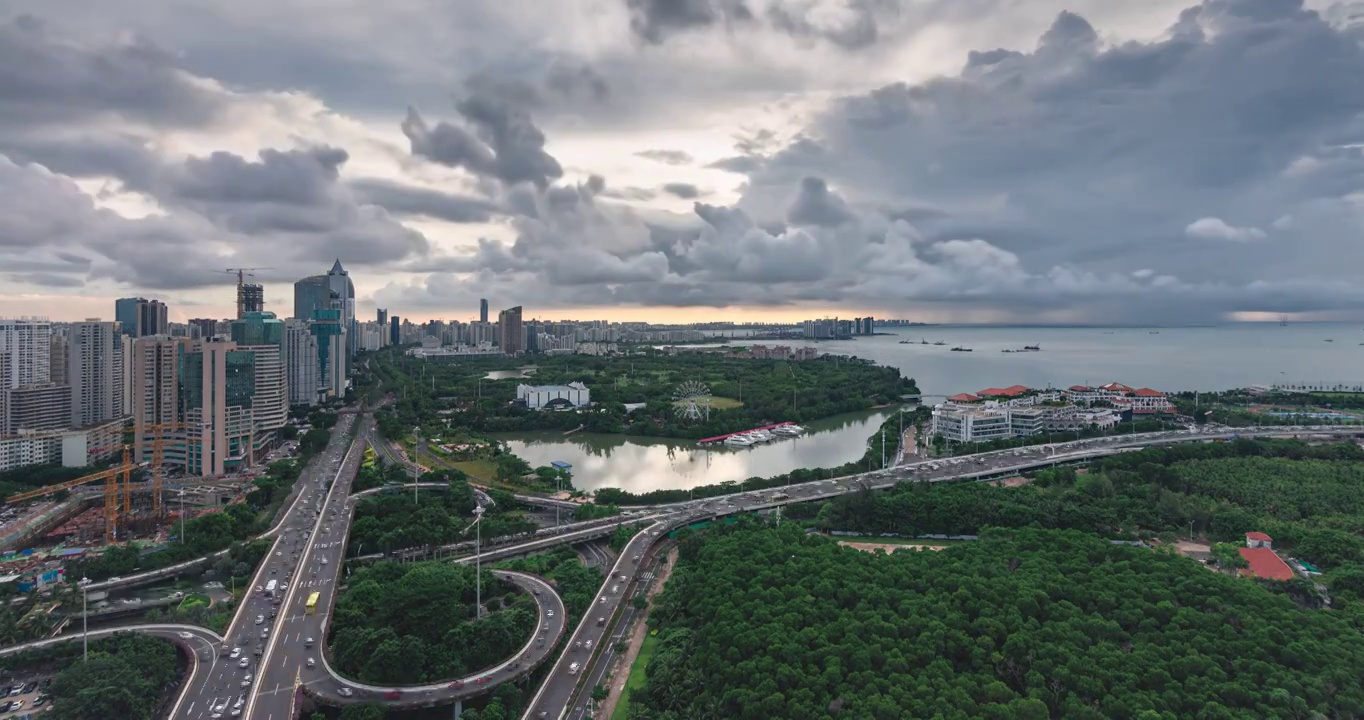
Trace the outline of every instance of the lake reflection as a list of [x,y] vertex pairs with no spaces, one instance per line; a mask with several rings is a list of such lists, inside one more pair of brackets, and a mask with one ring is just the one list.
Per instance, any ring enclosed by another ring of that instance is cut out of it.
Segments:
[[698,447],[694,441],[580,433],[564,437],[560,432],[499,434],[495,436],[507,442],[513,452],[537,467],[557,460],[571,463],[574,486],[583,491],[614,486],[637,494],[658,489],[676,489],[783,474],[799,468],[835,467],[858,459],[865,453],[867,439],[895,409],[886,409],[842,415],[807,425],[807,435],[748,448]]

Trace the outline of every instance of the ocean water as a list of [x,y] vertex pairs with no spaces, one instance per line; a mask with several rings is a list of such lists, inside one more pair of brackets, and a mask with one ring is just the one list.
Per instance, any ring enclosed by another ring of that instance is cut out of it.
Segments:
[[[843,341],[781,343],[796,346],[813,344],[826,353],[853,355],[895,367],[916,380],[923,394],[948,395],[1016,384],[1042,388],[1117,381],[1134,387],[1149,387],[1163,391],[1231,389],[1253,385],[1294,384],[1364,385],[1364,331],[1359,324],[1304,323],[1281,326],[1276,323],[1247,323],[1206,327],[1156,328],[937,326],[881,329],[893,333]],[[1019,349],[1026,345],[1040,345],[1041,352],[1003,353],[1003,349]],[[950,352],[951,346],[972,347],[972,352]],[[942,346],[916,344],[922,340],[947,342]]]

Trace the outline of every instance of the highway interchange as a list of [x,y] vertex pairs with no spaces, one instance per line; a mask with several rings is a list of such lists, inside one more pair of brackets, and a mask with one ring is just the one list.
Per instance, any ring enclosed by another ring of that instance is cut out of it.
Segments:
[[[164,636],[189,649],[194,659],[192,671],[169,715],[173,718],[247,717],[253,720],[283,720],[292,716],[296,682],[329,704],[376,700],[391,706],[432,705],[472,696],[528,671],[547,656],[568,624],[559,598],[545,585],[537,597],[543,624],[546,610],[557,607],[543,646],[534,636],[514,659],[465,679],[399,691],[351,683],[335,675],[320,652],[344,555],[354,501],[347,493],[361,459],[365,439],[373,438],[372,416],[362,416],[359,440],[350,441],[355,414],[342,414],[327,449],[305,469],[298,483],[299,493],[279,525],[266,534],[277,538],[222,639],[205,629],[172,625],[135,625],[91,631],[91,637],[127,629]],[[527,708],[524,719],[579,717],[582,690],[600,679],[605,667],[596,662],[602,639],[623,636],[627,613],[618,612],[639,588],[636,582],[649,565],[653,545],[674,528],[709,518],[826,498],[865,488],[887,487],[902,481],[945,482],[986,478],[1061,463],[1088,459],[1153,444],[1247,437],[1359,435],[1361,430],[1335,426],[1307,426],[1173,431],[1075,441],[945,459],[923,460],[865,474],[640,509],[648,513],[600,523],[581,530],[567,527],[549,536],[483,553],[484,561],[602,537],[619,524],[649,523],[621,552],[587,614]],[[256,590],[272,579],[290,585],[273,599]],[[317,615],[304,612],[306,598],[313,590],[322,594]],[[524,588],[537,590],[537,577],[503,575]],[[146,579],[134,576],[102,582],[104,588],[136,584]],[[36,645],[30,643],[0,650],[0,655]],[[43,643],[80,638],[76,632]]]

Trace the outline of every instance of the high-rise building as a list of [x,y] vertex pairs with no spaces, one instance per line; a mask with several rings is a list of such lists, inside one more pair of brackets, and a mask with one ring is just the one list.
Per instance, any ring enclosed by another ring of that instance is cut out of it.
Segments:
[[389,323],[390,345],[396,346],[401,344],[400,317],[395,315],[391,317]]
[[124,372],[122,346],[125,338],[118,332],[118,323],[92,319],[71,324],[67,344],[67,366],[71,397],[70,426],[79,428],[105,423],[123,417],[124,405],[122,376]]
[[346,389],[345,354],[345,334],[341,322],[341,311],[336,309],[315,310],[311,326],[312,331],[317,340],[318,360],[319,394],[331,397],[343,397]]
[[521,354],[525,349],[523,339],[522,314],[522,306],[517,306],[500,312],[498,321],[499,327],[499,347],[502,353],[510,355]]
[[[0,436],[8,435],[11,431],[9,418],[10,402],[10,389],[5,382],[0,382]],[[10,358],[8,354],[0,351],[0,380],[9,377]]]
[[271,312],[255,311],[246,313],[231,324],[231,336],[239,351],[255,353],[255,389],[251,407],[254,424],[253,457],[274,439],[274,431],[283,427],[287,421],[289,398],[287,383],[286,333],[285,324]]
[[383,308],[378,308],[376,314],[377,315],[376,319],[378,324],[382,326],[387,326],[388,311]]
[[309,320],[290,319],[285,322],[284,339],[284,357],[286,380],[290,405],[304,405],[311,406],[317,404],[320,375],[318,353],[318,338],[313,334]]
[[531,321],[525,324],[525,352],[534,354],[540,352],[540,323],[536,321]]
[[238,303],[241,308],[242,314],[257,312],[262,312],[264,309],[264,290],[263,286],[259,284],[246,283],[239,286],[238,291]]
[[8,376],[0,379],[0,385],[11,389],[27,385],[51,383],[51,346],[52,324],[45,320],[23,318],[19,319],[0,319],[0,355],[8,355]]
[[16,433],[51,430],[60,430],[68,427],[71,420],[71,390],[69,386],[49,383],[22,386],[9,390],[10,401],[9,420],[11,432]]
[[[171,338],[167,336],[152,336],[138,339],[133,343],[132,397],[131,402],[135,428],[139,435],[134,442],[137,463],[146,461],[152,449],[153,428],[158,425],[180,423],[182,416],[179,410],[179,354],[192,345],[188,338]],[[184,430],[167,429],[159,432],[165,439],[178,438],[172,449],[168,447],[168,458],[180,465],[184,464],[183,451],[178,448],[183,444]]]
[[343,332],[343,357],[339,368],[344,378],[348,371],[350,360],[358,346],[358,325],[355,313],[355,296],[354,285],[338,258],[328,274],[308,277],[295,283],[295,295],[294,318],[311,319],[318,310],[337,309],[340,313],[338,323]]
[[68,363],[68,336],[64,330],[59,328],[54,328],[50,340],[49,363],[49,380],[55,384],[69,384]]
[[135,339],[120,333],[118,348],[121,369],[118,381],[121,389],[122,405],[119,411],[119,416],[125,418],[131,416],[133,412],[133,378],[135,366],[134,357],[134,349]]
[[217,320],[208,318],[189,319],[188,324],[190,328],[190,337],[193,339],[206,339],[211,338],[217,334]]
[[256,353],[239,350],[233,341],[198,341],[179,354],[179,381],[178,404],[185,427],[181,458],[188,476],[219,476],[251,462],[254,419],[252,408],[255,395]]
[[139,318],[139,305],[148,301],[144,298],[135,297],[116,299],[115,319],[122,334],[138,338]]
[[153,335],[163,335],[168,334],[168,315],[167,306],[159,300],[147,300],[139,303],[137,307],[137,337],[143,337]]
[[318,275],[304,278],[294,283],[294,308],[293,317],[298,319],[307,320],[311,319],[315,311],[321,309],[327,309],[331,307],[331,293],[326,275]]
[[488,323],[489,309],[488,299],[480,299],[480,308],[479,321],[483,323]]
[[272,345],[278,347],[284,344],[284,323],[271,312],[252,311],[244,314],[243,317],[231,323],[231,339],[240,346]]

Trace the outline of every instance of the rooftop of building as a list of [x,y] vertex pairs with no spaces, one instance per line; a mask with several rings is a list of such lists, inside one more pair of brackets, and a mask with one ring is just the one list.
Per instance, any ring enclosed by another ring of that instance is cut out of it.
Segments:
[[1294,575],[1292,570],[1273,550],[1266,548],[1237,548],[1239,552],[1249,565],[1248,569],[1242,571],[1243,575],[1247,573],[1259,578],[1283,581],[1292,579]]
[[963,403],[977,402],[982,399],[977,396],[966,393],[961,393],[947,398],[948,401]]
[[1255,531],[1245,533],[1248,540],[1263,541],[1272,541],[1272,538],[1266,533]]

